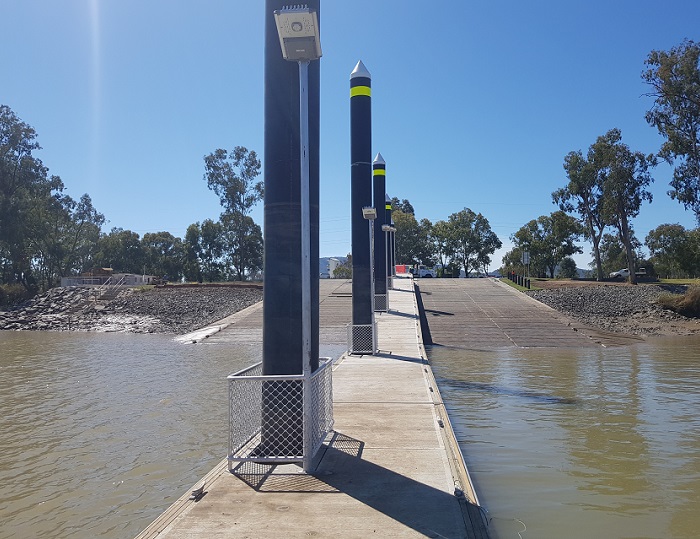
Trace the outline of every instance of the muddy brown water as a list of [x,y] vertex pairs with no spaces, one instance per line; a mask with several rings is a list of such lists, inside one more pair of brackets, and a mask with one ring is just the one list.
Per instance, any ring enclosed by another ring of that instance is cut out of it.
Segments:
[[[430,351],[433,367],[482,503],[488,510],[494,538],[622,538],[695,538],[700,532],[700,339],[673,338],[613,349],[559,350],[507,348],[493,353],[435,347]],[[226,375],[259,359],[259,344],[220,345],[182,345],[163,335],[32,332],[0,332],[0,431],[3,443],[0,453],[0,538],[132,538],[225,456],[227,431]]]
[[571,349],[511,348],[487,352],[434,346],[429,352],[435,374],[482,505],[488,510],[493,538],[581,539],[588,538],[700,538],[700,337],[659,338],[628,347]]

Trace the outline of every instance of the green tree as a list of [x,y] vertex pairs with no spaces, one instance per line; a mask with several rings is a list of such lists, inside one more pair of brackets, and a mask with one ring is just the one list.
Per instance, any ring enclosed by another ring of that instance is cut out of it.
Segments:
[[242,215],[238,213],[224,213],[222,217],[222,227],[225,238],[224,243],[228,261],[233,270],[231,278],[242,281],[255,272],[262,269],[263,259],[263,238],[261,229],[251,217]]
[[264,198],[264,183],[256,178],[260,175],[261,164],[255,152],[237,145],[231,153],[220,149],[205,157],[205,179],[210,189],[218,195],[224,211],[221,215],[220,222],[225,238],[221,236],[221,242],[229,252],[224,257],[232,264],[232,277],[242,281],[248,272],[252,272],[261,268],[263,255],[262,233],[260,227],[248,216],[254,205]]
[[347,253],[346,260],[338,265],[331,276],[331,278],[338,279],[352,279],[352,253]]
[[200,262],[201,247],[200,244],[201,232],[199,223],[193,223],[187,227],[184,242],[184,255],[183,272],[185,281],[203,283],[203,277]]
[[[612,272],[628,267],[628,263],[627,254],[625,246],[620,240],[619,235],[615,235],[606,233],[603,237],[600,246],[600,252],[604,270],[607,276]],[[639,245],[635,238],[632,243],[636,246]],[[635,257],[639,254],[635,252]]]
[[592,147],[592,163],[600,176],[603,188],[603,200],[601,211],[604,221],[613,224],[627,253],[627,266],[630,270],[629,282],[636,284],[635,267],[635,254],[633,244],[634,234],[630,220],[638,215],[643,201],[652,201],[652,194],[646,189],[653,181],[649,169],[656,165],[656,158],[652,155],[645,155],[640,152],[633,152],[626,144],[622,143],[622,136],[619,129],[612,129],[596,140]]
[[431,228],[430,239],[433,246],[433,251],[437,257],[438,262],[442,267],[443,275],[445,269],[455,256],[454,247],[455,243],[452,239],[453,230],[449,223],[441,220],[435,223]]
[[98,242],[97,251],[94,260],[95,266],[112,268],[117,272],[140,274],[139,273],[147,273],[146,262],[146,254],[139,235],[131,230],[125,230],[121,228],[113,228],[109,234],[102,234]]
[[581,151],[572,151],[564,158],[564,166],[569,182],[566,186],[552,193],[553,200],[563,212],[579,214],[584,226],[584,236],[592,242],[597,280],[602,281],[605,276],[603,270],[599,246],[604,233],[609,223],[606,222],[602,211],[603,197],[602,179],[592,162],[593,158],[591,147],[588,152],[588,158],[584,157]]
[[209,188],[219,197],[222,207],[229,213],[239,213],[243,215],[248,215],[253,206],[264,197],[264,185],[262,181],[256,180],[260,173],[261,163],[258,159],[256,152],[241,146],[236,146],[230,154],[225,149],[218,149],[214,152],[204,157],[205,165],[205,179]]
[[489,256],[502,246],[501,241],[491,229],[488,221],[481,213],[477,214],[467,207],[460,211],[450,215],[447,222],[451,230],[449,238],[449,248],[454,254],[455,258],[468,276],[471,270],[486,273],[491,260]]
[[105,220],[103,215],[96,211],[89,196],[85,193],[77,203],[69,196],[62,193],[63,187],[59,178],[54,179],[62,185],[54,196],[44,200],[42,204],[37,204],[33,210],[35,217],[33,221],[35,228],[31,232],[31,242],[36,272],[40,277],[41,289],[47,289],[59,283],[61,277],[78,274],[90,269],[97,246],[101,227]]
[[[415,212],[414,208],[411,204],[407,199],[399,200],[398,197],[393,197],[390,202],[392,206],[392,211],[401,211],[404,213],[410,214],[415,216]],[[393,218],[393,212],[392,215]]]
[[584,232],[582,225],[573,217],[568,215],[562,211],[558,211],[546,216],[540,216],[537,220],[532,220],[518,230],[511,238],[517,247],[521,247],[521,250],[529,252],[531,271],[538,275],[546,276],[547,270],[552,279],[555,275],[556,267],[564,258],[583,251],[575,243]]
[[161,232],[143,234],[142,244],[146,259],[147,273],[164,277],[171,281],[178,281],[183,275],[184,248],[181,239],[173,236],[171,233],[163,231]]
[[645,62],[647,68],[642,73],[642,79],[653,89],[648,95],[654,98],[654,105],[646,114],[646,119],[666,140],[660,149],[659,156],[675,167],[669,195],[683,204],[685,208],[694,212],[698,226],[700,226],[700,44],[687,39],[669,51],[651,51]]
[[225,270],[223,259],[225,248],[224,228],[220,222],[215,222],[209,218],[201,223],[200,250],[200,263],[204,281],[215,282],[224,280]]
[[429,233],[431,225],[429,220],[424,219],[419,223],[412,213],[405,213],[400,210],[393,210],[392,215],[396,229],[395,240],[396,259],[398,263],[407,264],[421,264],[432,265],[432,252],[429,240]]
[[698,234],[698,229],[689,231],[679,224],[662,224],[649,232],[645,239],[645,244],[649,249],[652,261],[658,275],[662,275],[669,278],[692,277],[700,274],[700,250],[697,242]]
[[15,282],[20,283],[31,293],[38,291],[38,283],[32,272],[32,262],[34,255],[31,244],[34,239],[31,234],[40,228],[37,222],[37,208],[47,205],[53,192],[62,189],[63,185],[57,176],[48,177],[48,170],[39,159],[34,156],[33,152],[41,149],[36,139],[36,133],[33,128],[21,121],[7,105],[0,105],[0,256],[2,256],[3,282],[10,283]]
[[575,278],[577,275],[577,268],[576,263],[573,258],[569,257],[565,257],[561,262],[559,268],[559,276],[564,278],[571,279]]

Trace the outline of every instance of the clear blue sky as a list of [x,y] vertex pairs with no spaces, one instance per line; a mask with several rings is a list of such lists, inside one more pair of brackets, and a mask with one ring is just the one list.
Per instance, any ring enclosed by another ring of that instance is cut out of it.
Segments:
[[[350,251],[349,74],[361,58],[373,76],[373,153],[381,152],[387,163],[388,195],[411,200],[418,217],[436,221],[467,207],[484,214],[505,245],[494,257],[492,269],[499,266],[511,234],[531,219],[556,211],[550,193],[566,183],[562,162],[569,150],[586,150],[596,137],[617,126],[631,149],[655,153],[663,140],[643,119],[652,102],[640,77],[646,55],[653,49],[670,49],[686,37],[699,41],[700,1],[663,2],[642,0],[530,1],[471,2],[463,0],[424,2],[401,0],[321,0],[322,56],[321,75],[321,256],[344,255]],[[60,175],[74,199],[87,192],[108,221],[105,231],[118,226],[141,234],[165,230],[183,238],[188,224],[220,216],[219,201],[203,180],[203,156],[220,147],[246,146],[263,156],[263,0],[179,0],[4,0],[0,8],[0,100],[36,129],[43,150],[38,154],[53,174]],[[662,222],[694,227],[694,217],[666,195],[672,169],[664,163],[655,170],[654,203],[645,205],[634,224],[639,239]],[[587,245],[584,254],[575,258],[582,268],[591,259]],[[262,225],[262,203],[252,215]]]

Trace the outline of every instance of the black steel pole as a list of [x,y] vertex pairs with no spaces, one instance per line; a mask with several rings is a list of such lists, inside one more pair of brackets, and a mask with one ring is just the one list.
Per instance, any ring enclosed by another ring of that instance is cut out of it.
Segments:
[[[265,0],[265,35],[264,158],[263,169],[265,189],[264,210],[263,374],[301,374],[303,364],[301,265],[302,258],[301,239],[301,189],[299,71],[298,63],[283,60],[273,12],[288,4],[288,0]],[[310,250],[311,280],[311,350],[312,370],[318,369],[319,313],[318,269],[319,249],[319,125],[320,61],[309,64],[308,104],[309,120],[309,184],[311,245]],[[320,12],[319,0],[306,1],[310,9]]]
[[[382,209],[382,205],[385,204],[386,190],[386,183],[385,178],[386,168],[386,164],[380,153],[377,153],[372,165],[373,171],[373,202],[377,212],[377,217],[374,223],[374,275],[375,295],[386,295],[386,269],[387,264],[386,255],[386,234],[381,227],[386,224],[385,217],[385,213]],[[385,309],[375,309],[376,310],[387,310]]]
[[[264,375],[302,374],[304,361],[302,286],[302,231],[301,182],[300,71],[298,63],[284,60],[273,12],[284,7],[287,0],[265,0],[264,166],[263,170],[265,188],[264,209],[263,370]],[[261,443],[257,451],[260,456],[298,456],[303,454],[303,394],[285,382],[265,380],[262,389]],[[308,84],[309,228],[311,237],[309,245],[311,322],[310,333],[310,370],[318,369],[319,313],[318,271],[319,239],[319,117],[320,71],[319,62],[312,62],[308,67]],[[319,13],[319,0],[310,0],[307,7]]]
[[372,202],[371,126],[371,75],[360,60],[351,74],[350,81],[351,145],[351,225],[352,257],[352,325],[372,325],[373,315],[372,280],[370,258],[370,246],[367,221],[364,219],[362,209],[371,206]]

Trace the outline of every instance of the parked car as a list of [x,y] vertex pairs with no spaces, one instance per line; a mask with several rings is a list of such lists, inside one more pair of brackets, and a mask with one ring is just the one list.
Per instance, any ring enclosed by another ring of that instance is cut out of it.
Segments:
[[[614,272],[611,272],[609,275],[610,278],[618,278],[625,279],[630,276],[630,272],[628,268],[624,268]],[[635,277],[646,277],[646,268],[638,268],[635,272]]]

